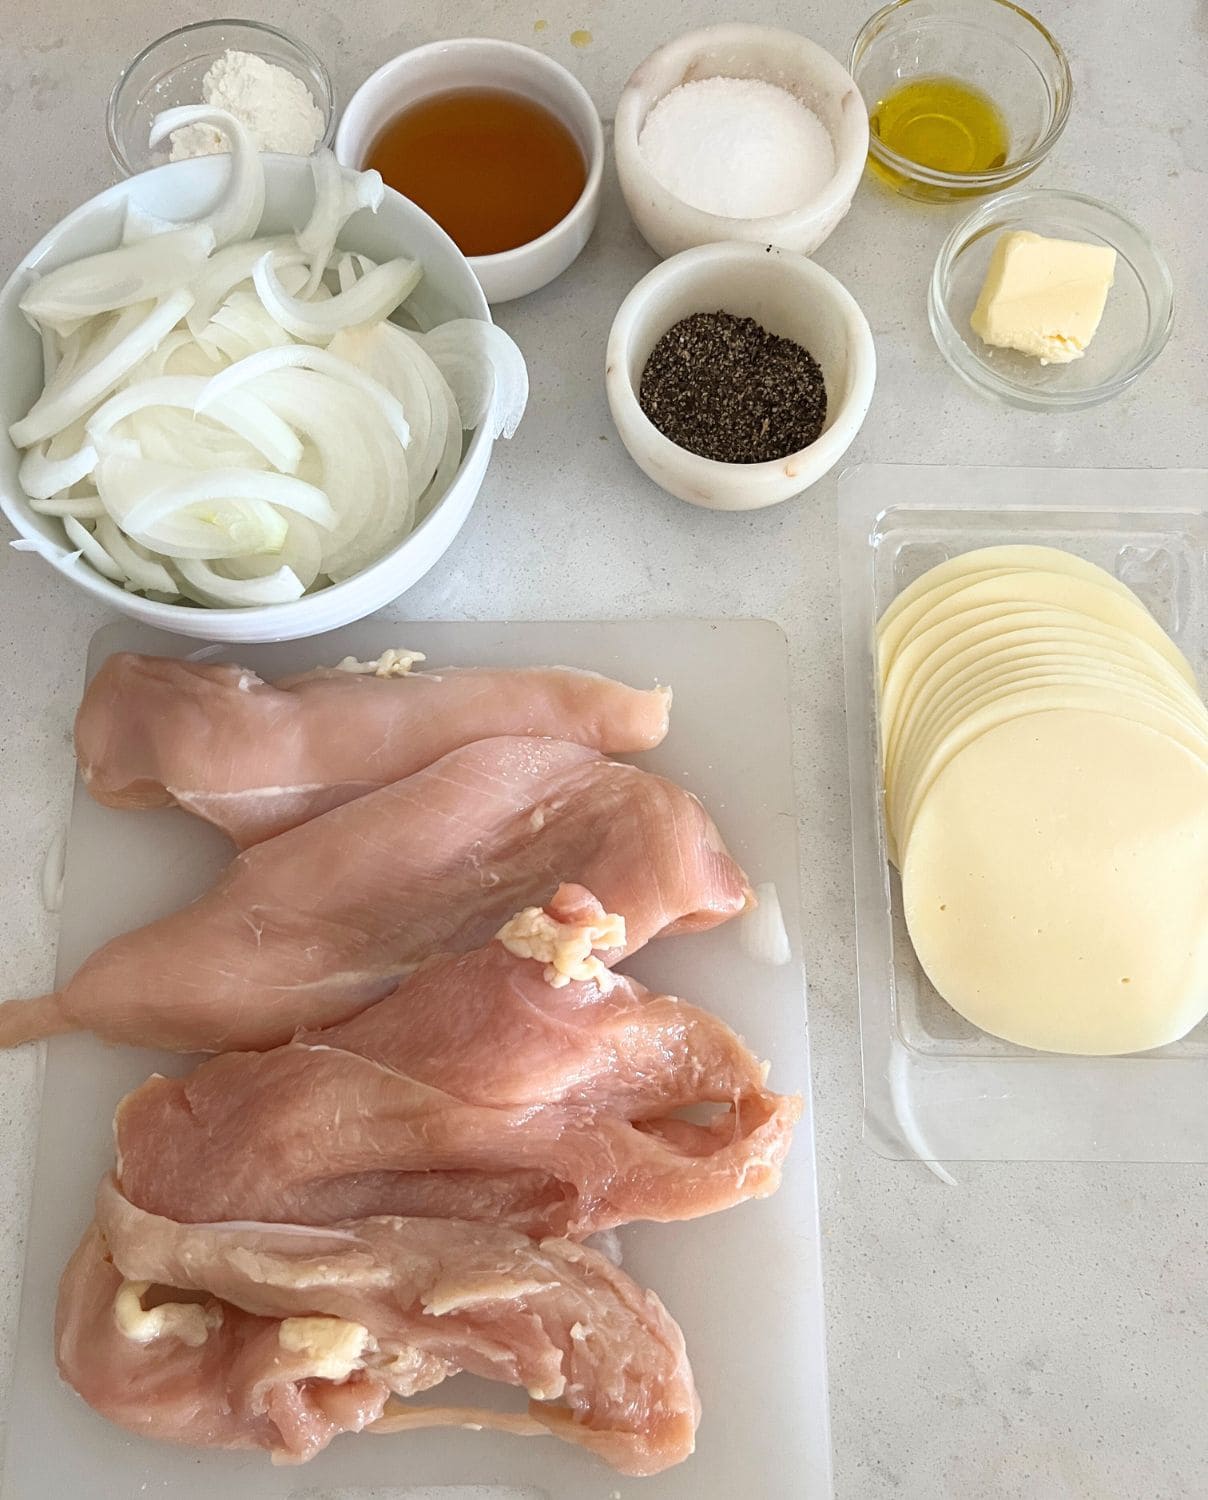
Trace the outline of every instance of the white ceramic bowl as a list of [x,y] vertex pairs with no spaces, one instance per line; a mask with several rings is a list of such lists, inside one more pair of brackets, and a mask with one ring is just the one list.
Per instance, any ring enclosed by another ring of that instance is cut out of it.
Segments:
[[[58,520],[33,512],[17,480],[19,455],[8,437],[8,426],[29,409],[42,387],[41,343],[17,307],[33,269],[44,270],[118,245],[128,203],[156,216],[181,220],[206,212],[224,187],[230,163],[225,155],[171,164],[120,181],[67,216],[26,255],[0,293],[0,346],[6,351],[0,390],[0,507],[22,538],[48,545],[61,560],[72,551]],[[286,604],[239,609],[216,609],[159,603],[128,592],[84,566],[65,568],[64,577],[113,609],[159,628],[216,641],[253,642],[292,639],[316,634],[365,617],[407,590],[439,560],[463,525],[481,485],[493,445],[485,428],[471,434],[454,482],[427,518],[396,548],[355,577]],[[454,317],[490,318],[484,297],[462,254],[438,226],[412,203],[389,191],[376,215],[364,209],[349,221],[340,243],[380,260],[404,253],[420,259],[426,272],[410,304],[426,325]],[[266,154],[266,201],[261,232],[279,232],[305,222],[314,193],[309,159]],[[42,558],[30,556],[29,567],[46,566]]]
[[[869,324],[853,298],[832,275],[803,256],[769,247],[735,242],[701,246],[669,258],[636,284],[620,307],[608,338],[605,385],[613,419],[624,445],[639,467],[660,487],[683,500],[710,509],[741,510],[760,508],[787,500],[812,486],[838,462],[858,432],[869,406],[875,382],[875,352]],[[824,430],[811,446],[780,460],[750,464],[730,464],[704,458],[678,446],[660,432],[641,410],[637,393],[645,364],[658,339],[679,320],[693,313],[718,310],[753,318],[769,332],[798,341],[819,361],[827,387],[828,409]]]
[[598,218],[604,158],[604,139],[599,115],[584,87],[563,66],[534,49],[492,38],[462,38],[431,43],[402,54],[379,67],[354,93],[340,121],[335,140],[336,157],[346,166],[362,168],[384,127],[408,105],[432,95],[465,88],[488,87],[524,95],[546,106],[572,131],[587,164],[587,181],[574,207],[559,223],[535,240],[511,250],[468,260],[490,304],[522,297],[548,284],[571,265],[588,241]]
[[[663,257],[708,242],[744,240],[810,254],[822,244],[846,214],[860,180],[869,148],[868,110],[853,80],[833,56],[801,35],[769,27],[732,23],[683,34],[648,56],[633,73],[619,99],[615,121],[614,146],[621,189],[637,227],[654,250]],[[656,103],[680,84],[718,76],[763,80],[787,89],[817,114],[830,133],[835,151],[836,171],[818,194],[789,213],[760,218],[729,218],[694,209],[668,191],[648,169],[637,144],[647,116]]]

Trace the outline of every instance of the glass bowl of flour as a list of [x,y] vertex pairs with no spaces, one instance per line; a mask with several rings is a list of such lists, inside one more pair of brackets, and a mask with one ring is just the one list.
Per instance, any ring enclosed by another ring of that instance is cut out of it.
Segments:
[[167,162],[226,149],[220,135],[206,126],[189,126],[152,150],[148,144],[152,120],[162,109],[207,103],[238,115],[263,150],[305,155],[332,142],[336,121],[335,94],[325,65],[309,47],[276,28],[255,21],[219,20],[191,24],[166,34],[140,52],[121,74],[108,101],[107,132],[111,152],[122,175],[130,175]]

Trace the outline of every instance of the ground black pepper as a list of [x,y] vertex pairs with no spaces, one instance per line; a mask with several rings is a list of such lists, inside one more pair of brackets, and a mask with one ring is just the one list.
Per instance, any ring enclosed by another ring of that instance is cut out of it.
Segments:
[[690,315],[674,325],[658,340],[643,370],[639,390],[640,407],[659,430],[680,447],[710,459],[730,463],[753,463],[779,459],[813,444],[822,431],[828,406],[822,370],[806,349],[792,340],[770,334],[752,319],[718,311]]

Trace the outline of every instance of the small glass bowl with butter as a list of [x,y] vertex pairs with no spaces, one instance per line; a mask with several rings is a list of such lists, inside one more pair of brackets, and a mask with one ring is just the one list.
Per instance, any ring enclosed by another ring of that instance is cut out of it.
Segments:
[[[1107,203],[1071,192],[1020,188],[988,200],[954,229],[939,251],[928,292],[929,323],[939,349],[959,376],[980,392],[1017,408],[1073,410],[1097,404],[1121,393],[1153,362],[1166,344],[1172,324],[1173,288],[1167,263],[1143,231]],[[1047,248],[1050,239],[1066,243]]]

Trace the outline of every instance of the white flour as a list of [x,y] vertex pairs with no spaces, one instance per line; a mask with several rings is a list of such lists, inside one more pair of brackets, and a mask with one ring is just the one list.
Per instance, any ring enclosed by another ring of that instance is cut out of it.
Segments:
[[689,206],[724,217],[751,218],[786,213],[813,198],[834,174],[835,158],[831,135],[818,116],[785,89],[761,80],[715,77],[679,85],[658,102],[648,115],[639,138],[639,148],[648,168],[667,190]]
[[[249,130],[260,149],[309,156],[325,131],[325,120],[306,84],[292,73],[258,55],[230,49],[210,67],[203,80],[203,103],[232,112]],[[170,159],[174,161],[224,151],[228,148],[220,133],[207,125],[190,125],[172,133]]]

